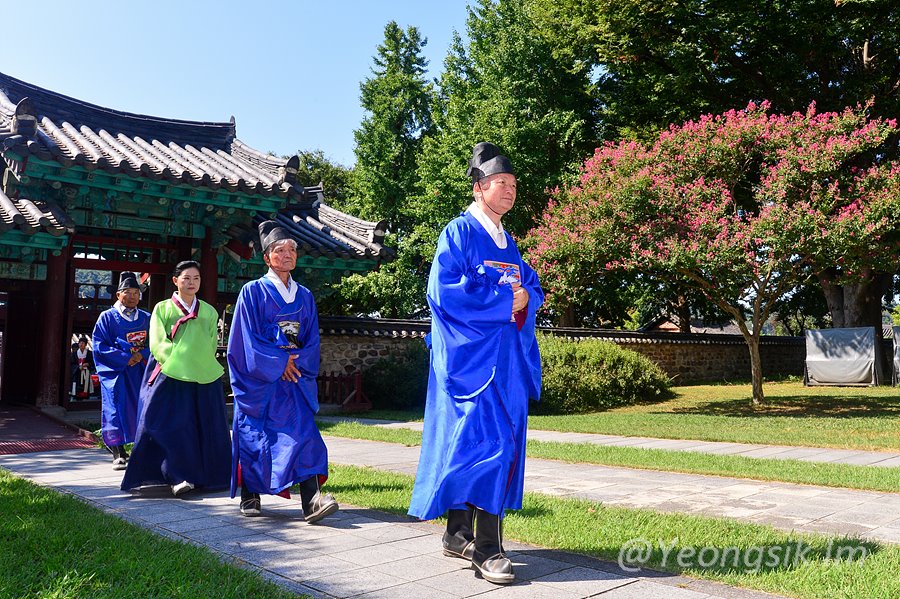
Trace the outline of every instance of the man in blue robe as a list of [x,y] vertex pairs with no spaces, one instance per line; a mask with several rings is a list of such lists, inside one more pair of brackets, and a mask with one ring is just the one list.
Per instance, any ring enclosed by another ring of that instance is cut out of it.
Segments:
[[540,358],[535,337],[535,315],[544,298],[536,273],[523,260],[511,236],[502,229],[501,217],[514,206],[517,181],[510,162],[493,143],[476,144],[467,174],[472,177],[474,201],[463,214],[449,223],[440,236],[427,287],[427,298],[432,314],[430,370],[421,454],[409,514],[427,521],[449,511],[443,544],[444,554],[469,560],[486,581],[504,585],[514,581],[511,561],[503,554],[501,522],[505,510],[522,508],[528,399],[539,399],[541,380]]
[[120,276],[115,305],[100,315],[92,333],[93,356],[101,388],[101,434],[104,442],[113,454],[113,470],[125,470],[128,456],[124,444],[133,442],[136,429],[141,379],[149,356],[148,337],[150,317],[149,313],[136,307],[141,299],[140,287],[134,272],[123,272]]
[[272,221],[264,221],[259,228],[263,260],[270,269],[266,275],[245,285],[239,294],[231,327],[227,356],[234,399],[232,475],[231,497],[241,487],[240,512],[247,517],[261,514],[261,494],[279,494],[298,483],[305,521],[313,523],[337,511],[338,505],[330,495],[321,493],[320,486],[328,477],[327,449],[314,421],[318,408],[316,379],[320,362],[320,341],[316,306],[311,292],[289,277],[297,261],[297,245],[286,230]]

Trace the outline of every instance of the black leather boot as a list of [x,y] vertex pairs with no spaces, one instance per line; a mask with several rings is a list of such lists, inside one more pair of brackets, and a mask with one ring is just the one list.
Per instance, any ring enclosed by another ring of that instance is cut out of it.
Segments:
[[473,568],[477,570],[485,580],[497,584],[511,584],[515,579],[511,561],[503,554],[502,541],[502,519],[497,515],[491,514],[480,509],[476,509],[476,529],[474,550],[472,560]]
[[459,558],[471,561],[474,550],[475,507],[471,506],[464,510],[449,509],[448,514],[447,529],[442,538],[443,555]]
[[336,512],[339,508],[338,504],[330,494],[322,494],[319,489],[318,476],[315,475],[300,483],[300,490],[301,500],[305,521],[311,524],[316,522],[327,516]]

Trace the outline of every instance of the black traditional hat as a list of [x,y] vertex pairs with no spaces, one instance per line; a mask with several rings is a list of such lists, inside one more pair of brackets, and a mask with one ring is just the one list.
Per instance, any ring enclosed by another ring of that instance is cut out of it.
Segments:
[[469,166],[466,175],[472,178],[473,183],[492,174],[506,173],[515,175],[510,159],[500,153],[500,149],[494,144],[487,142],[479,142],[474,146],[472,157],[469,162]]
[[287,239],[293,240],[292,236],[282,227],[275,221],[269,220],[259,224],[259,235],[263,254],[273,243]]
[[117,291],[122,291],[128,289],[141,289],[136,276],[135,273],[126,271],[120,274],[120,280],[118,286]]

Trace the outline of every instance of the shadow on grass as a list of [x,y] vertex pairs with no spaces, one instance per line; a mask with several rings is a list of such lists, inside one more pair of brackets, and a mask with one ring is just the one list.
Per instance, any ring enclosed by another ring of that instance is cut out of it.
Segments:
[[720,416],[757,418],[778,416],[803,418],[816,417],[841,418],[888,418],[900,416],[900,396],[883,397],[863,396],[812,396],[790,395],[780,396],[768,395],[763,406],[755,407],[748,401],[734,400],[707,402],[685,407],[675,407],[668,413],[685,414],[698,414]]

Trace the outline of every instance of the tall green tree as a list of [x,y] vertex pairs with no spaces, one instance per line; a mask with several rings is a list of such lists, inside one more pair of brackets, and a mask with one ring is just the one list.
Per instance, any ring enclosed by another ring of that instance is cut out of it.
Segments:
[[804,110],[814,100],[819,110],[836,111],[873,100],[873,116],[893,118],[900,114],[900,4],[893,0],[780,0],[776,2],[751,2],[730,0],[528,0],[535,18],[553,43],[556,54],[565,61],[580,60],[596,68],[603,118],[612,139],[643,131],[651,135],[654,131],[698,116],[746,106],[749,101],[768,101],[774,111],[784,113]]
[[417,160],[423,138],[428,136],[432,131],[431,100],[434,86],[425,78],[427,60],[421,55],[428,39],[422,38],[417,28],[409,27],[405,30],[392,20],[385,26],[383,43],[378,46],[372,70],[373,75],[360,84],[360,102],[366,114],[358,130],[354,132],[356,163],[353,178],[353,202],[360,218],[388,218],[393,232],[400,235],[409,230],[410,223],[405,210],[408,198],[416,189],[416,172]]
[[431,111],[433,86],[425,77],[427,62],[421,53],[427,42],[415,27],[402,28],[393,20],[385,26],[383,43],[378,46],[371,77],[362,82],[360,100],[366,114],[355,136],[357,161],[353,171],[351,193],[343,207],[364,219],[389,221],[389,231],[385,244],[398,249],[397,259],[366,275],[354,275],[340,282],[340,292],[346,312],[396,318],[415,315],[421,304],[417,296],[420,274],[412,256],[403,249],[411,244],[413,221],[409,211],[409,204],[417,189],[417,164],[423,140],[433,132]]

